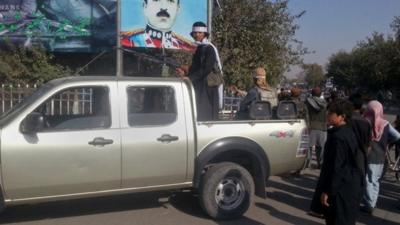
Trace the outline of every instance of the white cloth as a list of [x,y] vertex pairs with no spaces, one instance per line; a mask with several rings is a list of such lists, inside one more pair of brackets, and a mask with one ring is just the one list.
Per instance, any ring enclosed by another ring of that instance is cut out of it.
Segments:
[[[223,75],[223,73],[222,64],[220,58],[218,50],[215,45],[214,45],[206,38],[205,38],[200,42],[196,41],[195,43],[199,45],[209,45],[213,47],[216,57],[217,62],[220,69]],[[222,110],[223,108],[223,84],[222,84],[218,86],[219,104],[219,109]]]

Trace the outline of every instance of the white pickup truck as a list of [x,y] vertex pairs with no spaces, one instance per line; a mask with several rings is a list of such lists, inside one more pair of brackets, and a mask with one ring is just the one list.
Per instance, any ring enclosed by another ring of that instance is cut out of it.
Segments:
[[0,118],[1,181],[0,209],[11,205],[107,195],[173,189],[191,189],[198,192],[200,204],[208,215],[216,219],[226,219],[240,216],[250,207],[254,194],[265,198],[265,185],[269,176],[299,170],[304,163],[308,138],[305,121],[300,119],[281,119],[234,121],[214,121],[200,122],[196,120],[195,96],[190,82],[167,78],[69,77],[50,81]]

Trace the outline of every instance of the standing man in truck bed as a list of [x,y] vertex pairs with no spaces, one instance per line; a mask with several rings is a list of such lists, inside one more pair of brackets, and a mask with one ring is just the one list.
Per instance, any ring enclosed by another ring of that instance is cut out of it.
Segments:
[[[217,49],[208,40],[209,35],[206,24],[202,22],[194,22],[191,34],[197,45],[198,45],[192,59],[192,63],[188,72],[188,77],[193,84],[196,96],[197,116],[199,121],[218,120],[219,104],[219,99],[218,86],[209,86],[207,82],[207,77],[211,72],[217,62],[221,70],[222,68]],[[177,70],[177,74],[184,77],[185,73],[182,68],[178,68]]]

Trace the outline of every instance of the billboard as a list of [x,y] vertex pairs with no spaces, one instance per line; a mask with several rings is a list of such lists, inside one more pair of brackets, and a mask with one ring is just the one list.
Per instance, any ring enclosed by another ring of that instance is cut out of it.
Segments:
[[26,47],[38,41],[50,51],[59,52],[93,52],[111,48],[116,45],[117,27],[116,29],[117,0],[0,0],[0,44],[8,40],[14,43],[24,44]]
[[141,47],[160,48],[175,49],[192,50],[195,48],[190,35],[193,22],[200,21],[207,23],[207,0],[126,0],[121,2],[121,45],[124,47]]

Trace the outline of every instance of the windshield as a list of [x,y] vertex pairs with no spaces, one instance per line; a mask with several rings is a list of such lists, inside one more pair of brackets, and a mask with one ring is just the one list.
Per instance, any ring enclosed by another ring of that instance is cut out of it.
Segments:
[[7,121],[11,121],[11,119],[15,117],[15,116],[19,114],[17,113],[23,110],[31,104],[37,99],[53,87],[56,85],[52,82],[49,82],[42,86],[30,95],[25,98],[24,99],[9,110],[4,113],[0,116],[0,125],[4,125]]

